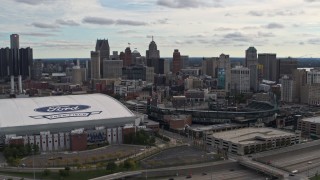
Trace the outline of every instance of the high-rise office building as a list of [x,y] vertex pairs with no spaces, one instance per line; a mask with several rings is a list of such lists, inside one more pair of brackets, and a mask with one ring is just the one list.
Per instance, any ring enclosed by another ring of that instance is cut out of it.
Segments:
[[8,48],[1,48],[0,51],[0,79],[2,79],[2,80],[6,78],[7,76],[8,78],[9,72],[9,65],[10,49]]
[[124,61],[125,59],[125,53],[121,51],[119,55],[119,59]]
[[100,51],[91,51],[91,79],[100,79],[101,75],[100,70]]
[[17,49],[13,48],[15,49],[10,49],[9,62],[9,72],[10,76],[19,76],[21,72],[20,59],[19,49]]
[[123,61],[121,60],[104,60],[104,73],[103,78],[107,78],[114,79],[120,78],[122,77],[122,73]]
[[154,78],[153,73],[154,75],[154,69],[153,67],[141,66],[127,66],[122,68],[122,75],[123,79],[134,80],[140,80],[145,81],[149,83],[154,83]]
[[312,69],[308,72],[307,73],[307,84],[320,84],[320,69]]
[[72,70],[72,83],[75,84],[82,85],[83,80],[82,77],[83,77],[82,75],[82,71],[79,65],[77,65],[73,67]]
[[293,79],[295,82],[295,87],[294,87],[296,92],[295,94],[296,96],[294,98],[294,102],[300,103],[301,101],[301,95],[303,92],[301,90],[302,86],[305,86],[307,83],[307,71],[304,69],[297,69],[293,71]]
[[98,39],[96,43],[96,47],[95,49],[96,53],[98,50],[100,53],[100,77],[104,76],[103,75],[103,60],[109,60],[110,58],[110,49],[108,39],[107,40],[103,39]]
[[137,59],[141,57],[141,55],[139,51],[138,52],[136,48],[133,52],[132,50],[132,64],[136,64],[134,65],[139,64],[141,64],[137,62]]
[[293,71],[297,69],[298,65],[298,61],[297,60],[290,57],[288,58],[279,59],[279,76],[281,77],[285,75],[287,75],[291,77],[292,77],[293,73]]
[[295,93],[295,81],[290,77],[286,75],[285,75],[280,79],[281,85],[281,101],[286,102],[292,102],[294,101]]
[[19,35],[17,34],[13,34],[11,35],[10,36],[10,48],[13,49],[19,49],[20,48],[19,43]]
[[221,54],[219,57],[218,68],[220,69],[224,69],[225,75],[225,90],[227,93],[230,92],[231,80],[231,65],[229,55]]
[[159,70],[159,69],[163,69],[163,59],[160,60],[160,52],[157,48],[157,45],[153,39],[153,35],[152,37],[152,40],[149,45],[149,49],[147,50],[146,51],[146,65],[149,67],[153,67],[154,69],[154,73],[159,74],[163,74],[163,70]]
[[189,67],[189,56],[187,55],[182,55],[181,57],[182,65],[181,63],[182,67],[181,66],[182,69],[185,68]]
[[172,73],[174,74],[178,73],[181,69],[182,66],[181,57],[180,53],[178,49],[175,49],[173,53],[173,68]]
[[252,47],[250,47],[246,50],[245,55],[245,67],[248,67],[250,70],[250,89],[255,92],[258,90],[258,66],[257,68],[258,63],[258,59],[257,52],[256,48]]
[[213,58],[204,58],[202,62],[202,73],[209,76],[214,77],[216,77],[216,74],[217,64],[219,60],[219,58],[215,57],[211,57]]
[[279,81],[279,61],[276,57],[276,54],[264,53],[262,54],[258,54],[258,63],[262,65],[263,65],[263,79],[264,79],[277,82]]
[[43,68],[43,63],[41,59],[38,59],[33,62],[32,71],[32,76],[31,76],[33,80],[40,80],[42,76]]
[[110,57],[111,60],[119,60],[119,56],[118,51],[113,51],[111,56]]
[[24,78],[31,77],[31,72],[33,64],[33,49],[29,47],[25,48],[21,48],[19,51],[19,56],[20,60],[19,64],[20,68],[20,75]]
[[237,67],[231,69],[231,90],[232,94],[237,94],[246,93],[250,92],[250,69],[246,67],[239,66],[235,66]]
[[249,69],[250,65],[257,65],[258,62],[257,51],[254,47],[250,47],[246,50],[245,61],[245,67],[248,67]]
[[128,47],[125,49],[124,58],[123,65],[124,67],[129,66],[132,64],[132,53],[130,47]]
[[165,60],[163,58],[159,58],[157,59],[147,59],[147,66],[149,67],[153,67],[154,69],[154,73],[157,74],[165,74],[164,72],[165,66],[164,68],[165,64]]
[[153,41],[153,37],[152,36],[152,40],[149,45],[149,48],[146,52],[146,59],[159,59],[160,57],[160,52],[157,48],[157,46],[154,40]]

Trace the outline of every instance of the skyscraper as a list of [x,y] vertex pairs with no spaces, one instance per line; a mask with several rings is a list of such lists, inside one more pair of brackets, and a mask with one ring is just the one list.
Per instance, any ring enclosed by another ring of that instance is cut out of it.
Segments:
[[245,67],[251,68],[250,67],[250,65],[257,65],[258,61],[257,55],[257,51],[254,47],[250,47],[246,50],[245,63]]
[[9,63],[10,49],[8,48],[1,48],[0,51],[0,79],[5,79],[9,74]]
[[173,68],[172,73],[175,74],[180,71],[182,66],[181,67],[182,62],[181,61],[181,57],[180,53],[178,49],[175,49],[173,53]]
[[100,51],[100,77],[104,76],[103,75],[103,60],[109,60],[110,58],[110,49],[108,41],[108,38],[107,40],[103,39],[102,41],[102,39],[98,39],[96,43],[96,47],[95,49],[96,51]]
[[247,93],[250,91],[250,69],[246,67],[239,66],[235,66],[237,67],[231,69],[231,90],[232,94],[236,94]]
[[130,47],[128,47],[125,49],[125,53],[123,54],[125,54],[123,64],[124,67],[129,66],[132,64],[132,55]]
[[157,50],[157,46],[154,40],[153,41],[153,37],[152,36],[152,40],[149,45],[149,48],[146,52],[146,59],[159,59],[160,57],[160,52],[161,51]]
[[250,70],[250,89],[254,91],[257,91],[258,87],[258,71],[257,67],[258,63],[257,51],[254,47],[250,47],[246,50],[245,55],[246,53],[245,60],[245,66],[249,68]]
[[293,71],[297,69],[298,65],[298,61],[297,60],[290,57],[282,59],[279,59],[279,74],[280,78],[285,75],[287,75],[291,77],[292,77],[293,73]]
[[31,77],[31,72],[33,64],[33,49],[29,47],[25,48],[21,48],[19,51],[20,61],[19,65],[20,67],[20,74],[18,75],[22,75],[23,78]]
[[32,71],[32,79],[35,80],[40,80],[42,75],[43,69],[43,63],[41,59],[37,59],[39,60],[35,60],[33,64]]
[[136,64],[134,65],[139,64],[141,63],[137,62],[137,59],[141,57],[141,55],[139,51],[138,52],[136,48],[132,53],[132,64]]
[[187,55],[182,55],[181,58],[182,64],[181,65],[182,67],[180,68],[185,68],[189,67],[189,56]]
[[121,78],[122,74],[123,61],[121,60],[104,60],[104,73],[103,78],[108,78],[112,79],[112,78],[114,79]]
[[10,45],[11,49],[19,49],[19,35],[17,34],[13,34],[11,35],[10,36]]
[[279,60],[277,60],[276,55],[277,54],[264,53],[262,54],[258,54],[258,63],[262,65],[263,65],[263,79],[264,79],[277,82],[279,81]]
[[286,102],[292,102],[294,101],[295,93],[295,81],[293,79],[286,75],[285,75],[280,79],[281,85],[281,101]]
[[221,54],[219,57],[218,68],[220,69],[224,69],[225,75],[225,90],[226,92],[230,92],[231,80],[231,65],[229,55]]
[[91,78],[94,79],[100,79],[101,76],[100,71],[100,51],[91,51]]

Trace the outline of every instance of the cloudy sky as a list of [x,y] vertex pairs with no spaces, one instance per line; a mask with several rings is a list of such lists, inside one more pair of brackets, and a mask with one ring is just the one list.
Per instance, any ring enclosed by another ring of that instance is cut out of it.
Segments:
[[223,53],[228,54],[232,57],[243,57],[245,49],[251,46],[255,46],[259,53],[277,53],[278,57],[320,57],[320,0],[1,0],[0,11],[0,47],[6,47],[10,45],[9,36],[13,33],[20,33],[20,47],[33,47],[35,58],[84,57],[89,57],[90,51],[94,49],[96,38],[104,38],[108,39],[112,51],[123,51],[131,42],[131,49],[136,48],[143,56],[148,47],[152,34],[162,57],[171,57],[174,49],[179,49],[182,54],[197,57],[213,57]]

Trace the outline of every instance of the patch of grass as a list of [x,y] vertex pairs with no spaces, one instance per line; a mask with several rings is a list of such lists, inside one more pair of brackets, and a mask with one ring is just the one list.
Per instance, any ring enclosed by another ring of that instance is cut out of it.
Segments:
[[[65,180],[85,180],[93,178],[102,176],[110,174],[105,170],[93,170],[91,171],[70,171],[70,175],[62,178],[64,179]],[[61,177],[58,172],[52,172],[47,176],[46,176],[41,172],[36,172],[36,179],[54,180],[59,179],[61,178]],[[2,174],[8,175],[11,176],[27,178],[33,178],[33,173],[19,172],[0,172]]]

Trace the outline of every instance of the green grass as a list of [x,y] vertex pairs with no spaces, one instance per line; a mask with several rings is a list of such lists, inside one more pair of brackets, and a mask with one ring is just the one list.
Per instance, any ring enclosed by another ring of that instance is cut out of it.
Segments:
[[309,179],[314,180],[320,180],[320,175],[317,175],[311,178]]
[[[102,170],[83,171],[71,171],[69,176],[65,177],[62,178],[57,172],[51,172],[50,175],[46,176],[44,176],[41,172],[37,172],[36,175],[36,179],[56,180],[60,179],[67,180],[85,180],[97,177],[103,176],[109,174],[106,170],[104,170],[100,169]],[[0,172],[0,174],[1,174],[18,177],[29,178],[33,178],[33,173],[17,172]]]

